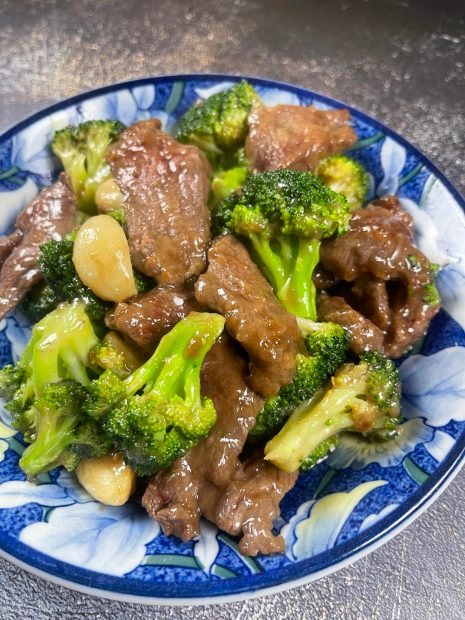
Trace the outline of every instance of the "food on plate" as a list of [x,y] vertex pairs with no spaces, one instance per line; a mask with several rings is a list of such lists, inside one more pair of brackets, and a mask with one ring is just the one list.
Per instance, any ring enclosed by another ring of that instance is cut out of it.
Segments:
[[239,540],[239,549],[247,555],[283,552],[284,540],[272,530],[283,496],[294,487],[300,471],[315,466],[336,448],[342,433],[362,433],[373,441],[387,441],[396,435],[400,417],[400,379],[393,359],[406,354],[425,333],[441,302],[435,286],[436,267],[415,247],[413,221],[393,195],[369,201],[368,173],[360,162],[345,153],[357,140],[348,111],[289,105],[265,106],[252,86],[244,81],[189,108],[170,136],[156,119],[139,120],[128,128],[115,120],[93,120],[57,132],[50,145],[65,167],[58,180],[39,194],[20,214],[11,235],[0,240],[1,317],[19,303],[35,324],[21,360],[0,370],[0,393],[26,446],[19,464],[29,479],[63,464],[93,497],[109,505],[121,505],[132,497],[138,481],[144,488],[141,503],[167,534],[189,541],[199,535],[202,516]]

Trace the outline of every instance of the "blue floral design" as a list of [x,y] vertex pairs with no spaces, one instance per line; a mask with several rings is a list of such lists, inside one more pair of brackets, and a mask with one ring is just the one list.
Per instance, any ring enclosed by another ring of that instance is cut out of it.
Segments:
[[37,194],[39,190],[36,184],[32,178],[28,177],[22,186],[15,190],[1,193],[0,198],[2,207],[0,211],[0,234],[6,234],[13,226],[17,216],[23,209]]
[[77,119],[74,108],[65,108],[65,109],[54,113],[34,123],[28,127],[14,135],[11,145],[11,166],[20,170],[31,173],[42,179],[44,184],[50,181],[50,171],[56,167],[54,159],[50,150],[50,143],[53,136],[54,132],[70,124],[75,124]]
[[11,508],[25,505],[32,502],[53,509],[44,514],[45,520],[25,527],[20,534],[20,540],[30,547],[59,560],[111,575],[123,575],[139,566],[146,554],[146,546],[159,532],[159,526],[137,505],[130,502],[120,507],[104,506],[94,501],[80,486],[73,475],[66,472],[61,472],[55,483],[35,484],[25,481],[7,481],[0,485],[0,508]]
[[357,433],[347,433],[342,436],[340,443],[336,449],[328,458],[328,464],[335,469],[342,469],[350,467],[355,470],[361,470],[371,464],[376,463],[384,468],[398,466],[406,456],[413,452],[418,445],[433,440],[434,430],[418,417],[400,424],[398,436],[390,441],[383,442],[371,440]]
[[302,504],[297,512],[281,530],[286,543],[286,555],[294,561],[306,559],[333,548],[344,525],[356,506],[368,493],[381,486],[388,484],[386,480],[376,480],[361,484],[349,492],[342,492],[329,494],[320,499],[308,501]]
[[457,346],[445,348],[430,356],[414,355],[404,361],[400,369],[403,390],[402,413],[408,419],[419,417],[424,418],[428,424],[436,428],[445,426],[452,420],[463,422],[465,418],[465,348]]
[[406,158],[406,152],[404,147],[390,137],[386,137],[381,148],[380,155],[380,161],[384,172],[384,176],[377,188],[377,196],[391,195],[396,193],[399,185],[399,178],[405,164]]

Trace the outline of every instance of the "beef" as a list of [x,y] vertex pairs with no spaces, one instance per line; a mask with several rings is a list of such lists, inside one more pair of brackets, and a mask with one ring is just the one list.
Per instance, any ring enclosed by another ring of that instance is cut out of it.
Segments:
[[210,169],[207,160],[197,147],[181,144],[160,129],[160,122],[154,118],[136,123],[124,131],[119,141],[112,145],[107,152],[107,159],[110,165],[116,182],[124,197],[124,206],[132,263],[141,272],[152,277],[161,285],[180,284],[192,276],[200,274],[206,266],[206,252],[210,237],[210,213],[207,205]]
[[1,245],[4,258],[0,273],[0,318],[4,317],[20,301],[30,288],[40,281],[41,276],[37,261],[40,256],[40,245],[51,240],[59,240],[74,229],[76,218],[76,201],[74,195],[68,185],[66,175],[62,174],[58,180],[50,186],[43,189],[19,215],[16,221],[16,232],[5,239]]
[[213,400],[217,413],[217,421],[207,438],[201,441],[186,455],[177,460],[171,468],[158,474],[150,481],[143,498],[143,503],[150,515],[158,521],[166,534],[173,534],[185,540],[189,540],[199,534],[201,512],[198,499],[203,493],[206,486],[225,488],[239,464],[238,458],[243,449],[248,434],[255,423],[255,419],[265,401],[248,387],[245,378],[247,371],[247,364],[238,353],[234,344],[227,335],[223,335],[207,355],[201,370],[202,393]]
[[15,248],[19,245],[23,237],[22,231],[16,229],[13,233],[7,236],[0,238],[0,269],[7,258]]
[[368,350],[376,350],[381,352],[383,348],[384,335],[382,331],[367,318],[352,308],[343,297],[324,295],[318,296],[318,315],[320,320],[337,323],[343,327],[349,332],[351,339],[351,350],[357,355]]
[[161,338],[192,311],[198,311],[202,309],[199,303],[195,300],[193,287],[181,286],[159,286],[143,294],[135,296],[127,301],[119,303],[106,315],[105,322],[108,328],[118,331],[129,341],[137,345],[149,354],[153,351]]
[[208,253],[209,264],[207,272],[198,278],[195,288],[196,299],[203,305],[223,315],[226,319],[226,328],[229,334],[239,342],[250,356],[250,375],[248,381],[251,388],[265,397],[275,395],[281,386],[289,382],[293,376],[299,337],[296,319],[286,311],[276,298],[270,286],[241,243],[228,233],[216,239]]
[[280,514],[279,505],[285,494],[294,486],[299,472],[287,473],[260,457],[252,457],[240,465],[235,471],[227,487],[223,489],[208,484],[200,496],[200,508],[203,515],[218,526],[222,530],[232,535],[243,535],[239,543],[239,549],[244,555],[253,556],[260,554],[282,553],[284,549],[283,537],[272,534],[273,522]]
[[[336,290],[341,291],[341,282],[347,282],[344,295],[346,307],[341,315],[341,301],[333,302],[326,300],[320,306],[320,317],[330,321],[329,315],[336,319],[334,313],[329,314],[327,309],[338,305],[340,318],[352,308],[370,321],[372,327],[361,327],[361,319],[354,322],[358,330],[356,337],[363,339],[365,330],[367,338],[363,348],[379,348],[379,333],[384,337],[380,349],[388,356],[398,357],[404,354],[426,331],[430,321],[439,309],[439,304],[431,300],[431,292],[435,281],[429,261],[413,244],[414,225],[411,216],[402,210],[396,197],[391,196],[376,200],[365,209],[354,212],[350,225],[350,231],[344,235],[323,242],[320,251],[320,258],[323,269],[333,274],[338,283]],[[361,343],[353,345],[359,349]]]
[[246,142],[246,153],[255,171],[267,171],[279,169],[314,170],[319,161],[328,156],[348,149],[356,142],[356,132],[349,126],[350,114],[347,110],[319,110],[312,106],[308,107],[287,105],[278,105],[274,107],[260,106],[253,108],[249,116],[249,132]]

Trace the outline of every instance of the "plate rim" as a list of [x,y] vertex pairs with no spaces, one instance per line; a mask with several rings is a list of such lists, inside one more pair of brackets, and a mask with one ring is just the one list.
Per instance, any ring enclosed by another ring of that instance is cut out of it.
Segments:
[[[92,581],[123,580],[125,578],[107,575],[69,564],[32,550],[38,561],[27,562],[4,548],[4,539],[9,538],[14,542],[13,547],[23,546],[27,549],[32,549],[18,540],[0,533],[0,556],[44,579],[75,590],[109,599],[154,605],[193,605],[216,604],[249,599],[276,593],[306,584],[328,575],[358,560],[388,541],[410,524],[431,505],[447,487],[465,463],[465,436],[457,442],[428,480],[395,510],[363,533],[337,546],[339,560],[331,562],[332,550],[328,550],[318,555],[290,566],[277,569],[281,576],[268,585],[259,583],[250,588],[250,576],[230,580],[230,592],[225,594],[212,592],[202,593],[197,596],[178,594],[175,598],[168,595],[139,594],[111,588],[90,585]],[[307,88],[285,82],[256,76],[225,73],[176,73],[130,79],[87,90],[54,103],[31,114],[9,127],[0,134],[0,140],[6,140],[25,128],[57,111],[95,96],[103,95],[119,89],[179,80],[188,81],[237,81],[244,79],[267,88],[281,88],[302,96],[312,96],[334,107],[342,107],[373,127],[392,137],[420,160],[450,193],[461,210],[465,212],[465,199],[439,168],[418,148],[389,127],[358,108],[332,97]],[[152,584],[147,585],[158,590],[174,589],[182,584]],[[67,577],[60,577],[60,566],[81,574]],[[328,560],[315,569],[310,568],[323,556]],[[56,572],[50,572],[40,567],[52,564],[52,559]],[[303,576],[282,576],[282,572],[287,573],[300,572]],[[197,589],[203,589],[210,584],[198,584]],[[239,581],[244,582],[244,586],[233,587]],[[273,573],[263,573],[269,577]]]

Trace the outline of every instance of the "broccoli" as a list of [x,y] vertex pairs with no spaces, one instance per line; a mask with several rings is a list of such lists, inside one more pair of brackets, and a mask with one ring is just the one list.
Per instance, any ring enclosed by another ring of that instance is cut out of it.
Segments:
[[252,86],[243,80],[225,92],[218,93],[213,95],[203,102],[190,108],[179,121],[176,131],[176,138],[181,142],[194,144],[204,151],[211,163],[216,166],[219,162],[224,166],[225,162],[244,144],[248,129],[247,118],[252,107],[260,103],[260,99]]
[[76,196],[78,208],[83,211],[90,214],[96,213],[95,194],[97,186],[112,176],[110,168],[105,159],[106,152],[111,143],[118,139],[125,126],[117,120],[91,120],[80,124],[76,127],[70,126],[56,132],[51,145],[53,152],[60,160],[70,180],[74,192]]
[[103,339],[89,352],[89,360],[92,366],[96,368],[97,372],[102,370],[110,370],[120,378],[125,378],[130,374],[130,370],[127,365],[125,356],[121,350],[117,350],[111,340]]
[[243,186],[249,174],[249,169],[245,166],[239,166],[225,170],[221,170],[214,175],[211,184],[210,206],[214,211],[223,200]]
[[120,379],[114,372],[107,370],[89,385],[85,408],[89,415],[100,421],[106,431],[113,439],[116,448],[125,454],[127,462],[141,475],[149,475],[168,466],[180,455],[186,452],[201,438],[207,435],[216,420],[216,412],[211,399],[200,397],[200,370],[204,357],[221,333],[225,322],[224,318],[216,314],[192,312],[163,337],[153,355],[141,366],[125,379]]
[[137,291],[138,294],[142,294],[147,292],[155,287],[157,283],[153,279],[146,275],[140,272],[133,267],[133,273]]
[[346,232],[350,218],[349,206],[345,197],[329,189],[312,173],[293,170],[278,170],[249,176],[240,194],[232,194],[222,202],[214,218],[214,232],[227,229],[249,240],[251,248],[261,269],[272,285],[278,298],[287,310],[297,316],[312,320],[316,320],[316,290],[312,280],[312,274],[319,260],[319,250],[321,239]]
[[316,172],[321,181],[331,189],[342,194],[347,198],[351,211],[358,209],[362,207],[367,198],[369,187],[369,177],[364,167],[358,162],[344,155],[339,154],[327,158],[321,161],[318,166]]
[[267,400],[262,410],[257,417],[256,423],[249,435],[252,440],[272,437],[280,430],[293,411],[301,404],[314,396],[318,391],[322,389],[327,381],[345,361],[350,342],[347,332],[340,326],[334,323],[314,323],[310,321],[298,321],[309,355],[298,353],[296,361],[296,370],[292,382],[282,387],[277,394]]
[[52,304],[52,291],[56,297],[55,306],[62,301],[72,302],[77,299],[81,300],[85,305],[87,314],[96,323],[101,323],[107,310],[111,307],[111,303],[105,301],[96,296],[80,279],[77,273],[72,259],[74,242],[70,239],[65,239],[58,241],[51,241],[40,246],[41,254],[38,264],[47,286],[44,290],[46,296],[42,303],[38,298],[34,308],[46,307],[47,303]]
[[32,409],[34,420],[34,428],[33,441],[25,450],[19,461],[19,465],[28,476],[33,476],[61,465],[65,466],[68,470],[73,470],[83,456],[90,456],[94,457],[103,456],[111,450],[111,443],[94,421],[90,420],[82,414],[82,406],[85,396],[85,389],[78,381],[66,380],[55,383],[46,384],[41,391],[41,395],[35,400]]
[[331,380],[331,386],[320,395],[296,409],[278,434],[265,445],[265,458],[283,470],[288,472],[311,467],[324,458],[334,449],[338,442],[338,437],[341,432],[350,431],[373,435],[381,439],[389,439],[395,436],[399,418],[400,385],[399,372],[393,362],[375,351],[362,354],[358,364],[344,364]]
[[9,400],[5,408],[11,412],[13,426],[23,434],[26,441],[31,442],[20,460],[20,466],[29,477],[62,464],[74,468],[82,454],[92,456],[103,455],[109,446],[109,442],[99,430],[94,422],[80,412],[85,395],[85,386],[90,383],[92,376],[88,356],[98,342],[90,321],[81,302],[63,304],[36,324],[33,328],[31,338],[20,361],[14,366],[10,365],[0,371],[0,395]]
[[59,300],[53,289],[47,284],[41,282],[32,288],[23,299],[21,303],[21,309],[32,323],[36,323],[56,308],[59,303]]

